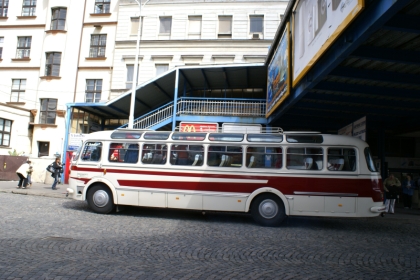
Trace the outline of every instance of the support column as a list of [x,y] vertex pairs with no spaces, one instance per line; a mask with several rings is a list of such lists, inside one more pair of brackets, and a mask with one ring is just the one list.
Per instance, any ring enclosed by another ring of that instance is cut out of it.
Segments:
[[179,70],[177,67],[176,72],[175,80],[174,93],[174,99],[173,112],[173,116],[172,131],[175,131],[176,125],[176,121],[177,107],[178,93],[179,75]]

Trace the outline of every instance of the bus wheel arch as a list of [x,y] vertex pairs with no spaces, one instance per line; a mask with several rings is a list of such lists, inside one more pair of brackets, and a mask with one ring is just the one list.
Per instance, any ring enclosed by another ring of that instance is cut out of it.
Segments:
[[278,195],[271,193],[267,192],[263,192],[258,195],[252,200],[250,208],[251,215],[255,221],[259,224],[263,226],[271,226],[269,227],[279,226],[283,222],[286,217],[286,208],[282,200]]
[[289,215],[289,206],[288,201],[285,195],[276,189],[269,187],[265,187],[256,190],[253,192],[251,194],[248,198],[246,204],[245,208],[246,207],[245,211],[248,212],[250,211],[252,203],[257,196],[262,194],[267,193],[272,194],[277,196],[282,200],[285,210],[285,214],[288,215]]
[[108,214],[114,211],[116,206],[114,202],[113,192],[106,184],[102,183],[95,183],[90,185],[85,196],[89,206],[94,212],[104,214]]

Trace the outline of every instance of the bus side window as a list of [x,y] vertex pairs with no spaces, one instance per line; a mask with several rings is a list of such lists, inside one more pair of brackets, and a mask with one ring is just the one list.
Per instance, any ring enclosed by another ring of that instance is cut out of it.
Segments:
[[348,148],[329,148],[328,151],[328,160],[327,158],[328,164],[328,170],[333,171],[355,171],[356,169],[356,153],[354,149]]
[[208,166],[231,167],[242,167],[242,146],[215,146],[211,145],[213,146],[209,146],[207,161]]
[[321,170],[323,167],[323,152],[322,148],[308,147],[303,148],[288,148],[287,153],[287,168],[290,169],[318,170]]
[[123,144],[121,143],[112,143],[110,144],[109,155],[109,161],[116,162],[123,162],[124,160]]
[[171,150],[171,161],[170,161],[172,165],[176,165],[197,166],[202,166],[203,153],[204,147],[201,145],[172,145]]
[[124,160],[125,163],[137,163],[138,161],[139,149],[139,145],[137,144],[129,144],[129,145],[125,153]]
[[98,161],[101,159],[102,143],[100,142],[87,142],[85,145],[81,155],[82,160],[85,161]]

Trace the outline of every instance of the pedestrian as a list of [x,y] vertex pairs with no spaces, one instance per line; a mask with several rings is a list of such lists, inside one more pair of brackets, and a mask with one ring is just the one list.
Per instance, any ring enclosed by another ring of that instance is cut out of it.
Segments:
[[[395,202],[398,197],[399,191],[401,184],[399,180],[391,173],[388,178],[385,179],[384,183],[385,197],[386,195],[385,208],[386,206],[385,212],[389,213],[394,214],[395,208]],[[380,215],[383,216],[383,213]]]
[[52,164],[52,168],[53,166],[54,171],[51,176],[55,179],[54,180],[52,187],[52,190],[57,190],[56,185],[59,183],[61,174],[62,172],[62,165],[60,161],[60,158],[56,158],[56,159]]
[[19,181],[17,186],[18,190],[20,188],[24,189],[26,188],[28,183],[27,178],[27,172],[29,168],[29,160],[28,160],[20,166],[16,172],[19,178]]
[[28,161],[29,167],[29,169],[27,171],[27,186],[30,187],[32,186],[32,181],[31,179],[33,170],[33,166],[31,165],[31,161]]
[[403,196],[404,208],[407,209],[411,209],[412,201],[412,197],[414,193],[414,186],[415,188],[414,182],[409,174],[406,178],[402,185],[403,192]]

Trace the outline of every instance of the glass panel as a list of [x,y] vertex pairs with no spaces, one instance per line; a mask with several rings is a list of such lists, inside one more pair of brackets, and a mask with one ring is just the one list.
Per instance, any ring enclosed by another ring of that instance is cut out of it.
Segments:
[[172,135],[172,139],[175,140],[180,140],[197,141],[202,141],[205,139],[206,135],[206,133],[175,133]]
[[373,172],[377,172],[377,170],[371,155],[370,148],[368,147],[366,147],[364,151],[365,155],[365,156],[369,170]]
[[5,123],[4,131],[7,132],[11,132],[11,123],[13,123],[9,120],[6,120]]
[[144,139],[155,140],[166,140],[168,139],[171,132],[164,132],[160,133],[156,132],[148,132],[144,134]]
[[0,131],[3,131],[4,129],[4,119],[0,119]]
[[248,147],[247,151],[246,160],[246,166],[249,168],[277,168],[277,169],[282,167],[282,148],[278,147]]
[[85,145],[81,154],[81,159],[84,161],[100,161],[101,157],[102,147],[102,143],[100,142],[87,142]]
[[201,32],[201,25],[202,17],[200,16],[189,16],[189,33],[192,34],[200,34]]
[[250,32],[255,32],[259,33],[263,32],[263,16],[250,16]]
[[116,131],[118,132],[113,132],[111,135],[111,139],[140,139],[140,138],[142,134],[141,132],[122,132]]
[[220,16],[219,19],[219,34],[230,34],[232,29],[232,18],[230,15],[229,17],[225,16]]
[[131,18],[131,27],[130,34],[137,34],[139,27],[139,18]]
[[160,17],[160,29],[159,33],[170,33],[171,31],[171,26],[172,18],[170,17]]
[[10,140],[10,134],[4,134],[3,137],[3,141],[2,141],[4,146],[9,146]]
[[286,138],[287,142],[292,143],[323,143],[323,139],[322,135],[286,135]]
[[252,142],[268,142],[279,143],[283,141],[283,135],[278,135],[260,134],[248,134],[247,137],[247,141]]
[[244,137],[244,134],[233,134],[235,133],[229,134],[221,134],[211,133],[209,136],[209,140],[212,141],[216,141],[235,142],[239,142],[243,141]]

